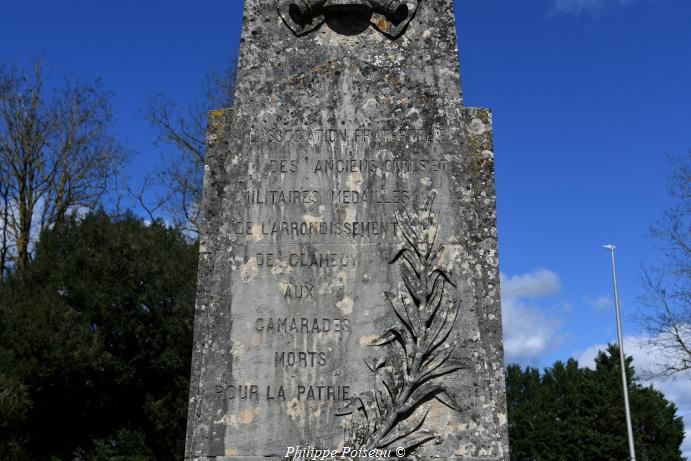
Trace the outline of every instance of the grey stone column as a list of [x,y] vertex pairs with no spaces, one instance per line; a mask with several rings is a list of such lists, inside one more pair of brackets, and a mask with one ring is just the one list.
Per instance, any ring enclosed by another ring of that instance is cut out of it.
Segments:
[[409,459],[508,460],[508,446],[501,323],[491,114],[488,110],[463,107],[452,0],[407,1],[400,5],[368,0],[286,1],[246,0],[235,107],[210,113],[186,459],[280,459],[291,449],[374,450],[372,459],[395,458],[397,448]]

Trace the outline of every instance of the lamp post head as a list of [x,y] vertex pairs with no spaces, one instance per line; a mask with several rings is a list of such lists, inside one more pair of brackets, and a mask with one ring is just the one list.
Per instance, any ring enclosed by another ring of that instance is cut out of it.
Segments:
[[617,248],[615,247],[617,246],[610,244],[606,245],[603,245],[603,248],[607,249],[611,251],[613,251]]

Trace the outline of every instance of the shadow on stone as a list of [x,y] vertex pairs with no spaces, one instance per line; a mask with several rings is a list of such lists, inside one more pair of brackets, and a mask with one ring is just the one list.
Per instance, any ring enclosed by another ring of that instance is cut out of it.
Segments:
[[369,27],[373,9],[368,5],[357,3],[352,3],[338,2],[340,3],[324,7],[324,12],[327,24],[330,29],[339,34],[349,36],[357,35],[363,32]]

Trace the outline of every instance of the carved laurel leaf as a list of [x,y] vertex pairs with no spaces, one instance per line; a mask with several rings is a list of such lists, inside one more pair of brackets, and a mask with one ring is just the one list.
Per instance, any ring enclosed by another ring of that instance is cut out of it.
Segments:
[[396,341],[403,342],[402,335],[396,327],[390,327],[385,330],[375,339],[370,342],[369,346],[382,346],[390,343]]
[[368,391],[356,395],[350,398],[346,404],[334,413],[338,416],[345,416],[352,415],[355,417],[361,417],[367,426],[370,433],[376,430],[376,424],[382,417],[378,410],[373,391]]
[[405,403],[406,408],[414,408],[419,406],[434,398],[439,393],[446,389],[443,384],[435,382],[427,382],[418,386]]
[[382,439],[378,445],[378,448],[385,448],[397,443],[399,447],[409,436],[421,432],[429,411],[429,409],[423,413],[418,412],[413,414],[408,420],[403,421],[392,429],[392,430],[386,437]]
[[425,267],[422,263],[419,257],[413,251],[408,248],[404,248],[399,251],[389,263],[389,264],[393,264],[401,260],[405,261],[414,271],[418,278],[424,271]]
[[414,251],[417,257],[421,257],[422,255],[418,247],[419,238],[413,227],[410,222],[411,220],[406,210],[406,217],[402,218],[397,212],[396,214],[397,220],[399,224],[399,227],[404,238],[410,249]]
[[431,251],[427,258],[427,267],[437,267],[438,264],[444,249],[444,245],[440,245],[433,251]]
[[393,369],[390,367],[384,367],[377,371],[376,379],[376,390],[379,400],[388,411],[395,407],[396,398],[398,393],[393,376]]
[[412,453],[416,450],[421,446],[426,444],[436,439],[437,439],[437,435],[430,431],[426,430],[421,430],[409,436],[403,440],[399,442],[400,446],[405,449],[406,454]]
[[399,320],[403,325],[405,329],[413,339],[410,343],[414,343],[415,339],[417,338],[413,324],[404,306],[403,308],[399,308],[393,297],[389,294],[385,292],[385,296],[394,312]]
[[406,265],[401,266],[401,276],[403,280],[405,286],[415,305],[419,307],[421,303],[425,297],[425,288],[422,284],[420,279],[415,275],[414,271]]
[[421,335],[422,331],[422,325],[417,307],[412,300],[402,293],[401,293],[399,298],[405,314],[405,317],[411,326],[411,333],[413,337],[417,339]]
[[[358,430],[363,446],[382,448],[394,445],[406,448],[408,455],[424,444],[439,438],[423,428],[427,413],[422,414],[422,406],[434,398],[453,410],[461,411],[461,407],[440,379],[463,368],[451,361],[455,346],[447,343],[457,319],[460,305],[445,291],[447,286],[455,286],[448,271],[440,263],[443,245],[435,246],[439,231],[434,224],[435,216],[432,211],[435,195],[431,194],[424,211],[412,218],[406,209],[396,215],[404,243],[389,264],[398,264],[405,289],[397,295],[384,293],[400,325],[389,326],[372,342],[371,346],[390,347],[398,344],[401,348],[394,353],[390,350],[386,359],[381,359],[375,363],[365,360],[366,366],[375,374],[375,385],[368,398],[363,393],[354,406],[367,422],[367,435]],[[356,414],[347,404],[344,410]]]
[[456,400],[454,396],[450,394],[448,390],[445,390],[434,396],[436,399],[443,404],[452,409],[459,412],[463,411],[461,407]]
[[381,358],[376,361],[377,362],[372,362],[368,359],[364,359],[365,363],[372,373],[376,373],[378,369],[382,367],[385,364],[386,360],[385,358]]
[[443,367],[431,372],[426,374],[421,377],[419,382],[424,383],[458,371],[464,368],[463,366],[459,365],[452,365],[450,366]]
[[442,305],[444,298],[444,290],[446,282],[442,279],[434,281],[431,292],[427,296],[426,306],[424,320],[425,327],[429,330],[429,329],[436,317],[436,315]]
[[377,405],[374,391],[370,390],[359,394],[356,396],[361,404],[361,411],[365,413],[365,417],[373,424],[377,425],[376,424],[382,417],[379,407]]
[[436,349],[446,342],[452,330],[458,315],[458,308],[457,303],[453,302],[450,306],[444,316],[440,327],[438,331],[434,336],[430,350],[434,350]]
[[452,345],[447,345],[429,352],[424,358],[422,367],[420,368],[420,372],[422,375],[433,372],[447,362],[455,350],[456,344]]
[[336,410],[335,415],[338,416],[344,416],[349,415],[358,410],[355,403],[355,398],[350,398],[344,406]]

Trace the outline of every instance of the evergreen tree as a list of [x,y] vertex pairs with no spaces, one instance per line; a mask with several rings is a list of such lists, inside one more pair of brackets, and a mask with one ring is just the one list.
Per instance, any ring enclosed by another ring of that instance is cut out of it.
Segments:
[[0,289],[0,415],[2,419],[0,459],[103,459],[129,461],[149,459],[170,460],[182,459],[190,362],[197,251],[180,233],[157,222],[147,225],[133,215],[114,219],[99,211],[80,220],[72,219],[42,235],[36,249],[36,257],[26,267],[11,275]]
[[[621,461],[629,458],[618,351],[617,346],[609,346],[608,351],[598,353],[595,369],[580,368],[573,358],[566,363],[557,362],[542,374],[530,367],[523,370],[516,364],[507,368],[507,396],[509,416],[509,434],[512,461]],[[628,356],[626,370],[629,381],[629,390],[637,458],[641,461],[683,461],[680,448],[684,437],[683,422],[674,404],[667,401],[661,393],[636,381],[632,360]]]

